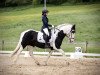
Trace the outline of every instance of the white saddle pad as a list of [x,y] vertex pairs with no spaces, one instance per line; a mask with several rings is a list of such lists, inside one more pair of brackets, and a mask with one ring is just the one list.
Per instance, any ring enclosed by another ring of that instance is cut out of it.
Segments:
[[45,40],[43,38],[43,33],[39,31],[38,33],[37,40],[38,42],[45,43]]

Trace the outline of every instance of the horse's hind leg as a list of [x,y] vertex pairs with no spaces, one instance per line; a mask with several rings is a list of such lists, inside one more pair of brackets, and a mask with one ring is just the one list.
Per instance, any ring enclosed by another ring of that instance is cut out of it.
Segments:
[[15,49],[11,54],[10,57],[14,56],[14,54],[16,54],[19,49],[21,45],[21,42],[19,41]]
[[29,48],[30,46],[29,52],[30,56],[34,59],[36,64],[39,65],[41,65],[39,63],[35,58],[33,54],[33,51],[30,45]]
[[53,51],[52,49],[49,53],[45,62],[45,65],[47,65],[48,60],[52,54],[53,52]]
[[16,62],[18,57],[19,57],[20,53],[22,52],[23,48],[21,45],[19,49],[17,52],[15,57],[13,61]]

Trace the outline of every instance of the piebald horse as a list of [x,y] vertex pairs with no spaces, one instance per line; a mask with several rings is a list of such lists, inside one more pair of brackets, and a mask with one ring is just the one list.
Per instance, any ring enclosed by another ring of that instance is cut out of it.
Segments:
[[[61,48],[62,47],[60,47],[65,36],[69,39],[70,42],[74,42],[75,37],[75,33],[76,29],[75,31],[75,25],[71,24],[67,24],[66,22],[66,24],[62,24],[58,26],[51,29],[51,37],[49,41],[50,46],[49,49],[51,49],[49,53],[45,62],[45,65],[47,65],[47,62],[54,50],[61,52],[64,57],[66,56],[65,53]],[[27,30],[21,33],[20,39],[17,46],[13,52],[11,53],[11,57],[15,55],[14,60],[14,62],[16,62],[18,57],[22,51],[26,46],[35,47],[37,47],[45,49],[45,42],[43,38],[43,33],[41,31],[37,31],[32,29],[28,30]],[[39,65],[39,62],[34,58],[33,51],[31,48],[29,51],[29,55],[34,59],[36,64]]]

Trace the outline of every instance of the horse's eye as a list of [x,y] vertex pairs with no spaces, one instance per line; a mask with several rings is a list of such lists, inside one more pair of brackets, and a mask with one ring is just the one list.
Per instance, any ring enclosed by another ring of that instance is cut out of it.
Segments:
[[73,33],[75,33],[75,30],[70,31]]

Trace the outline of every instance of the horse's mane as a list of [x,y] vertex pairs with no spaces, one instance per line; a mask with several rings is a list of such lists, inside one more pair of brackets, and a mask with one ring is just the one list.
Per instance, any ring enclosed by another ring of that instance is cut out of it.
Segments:
[[70,25],[71,27],[73,24],[66,23],[64,24],[58,25],[56,28],[60,29],[61,27]]
[[60,25],[59,25],[55,28],[59,28],[58,29],[66,25],[67,24],[62,24]]

